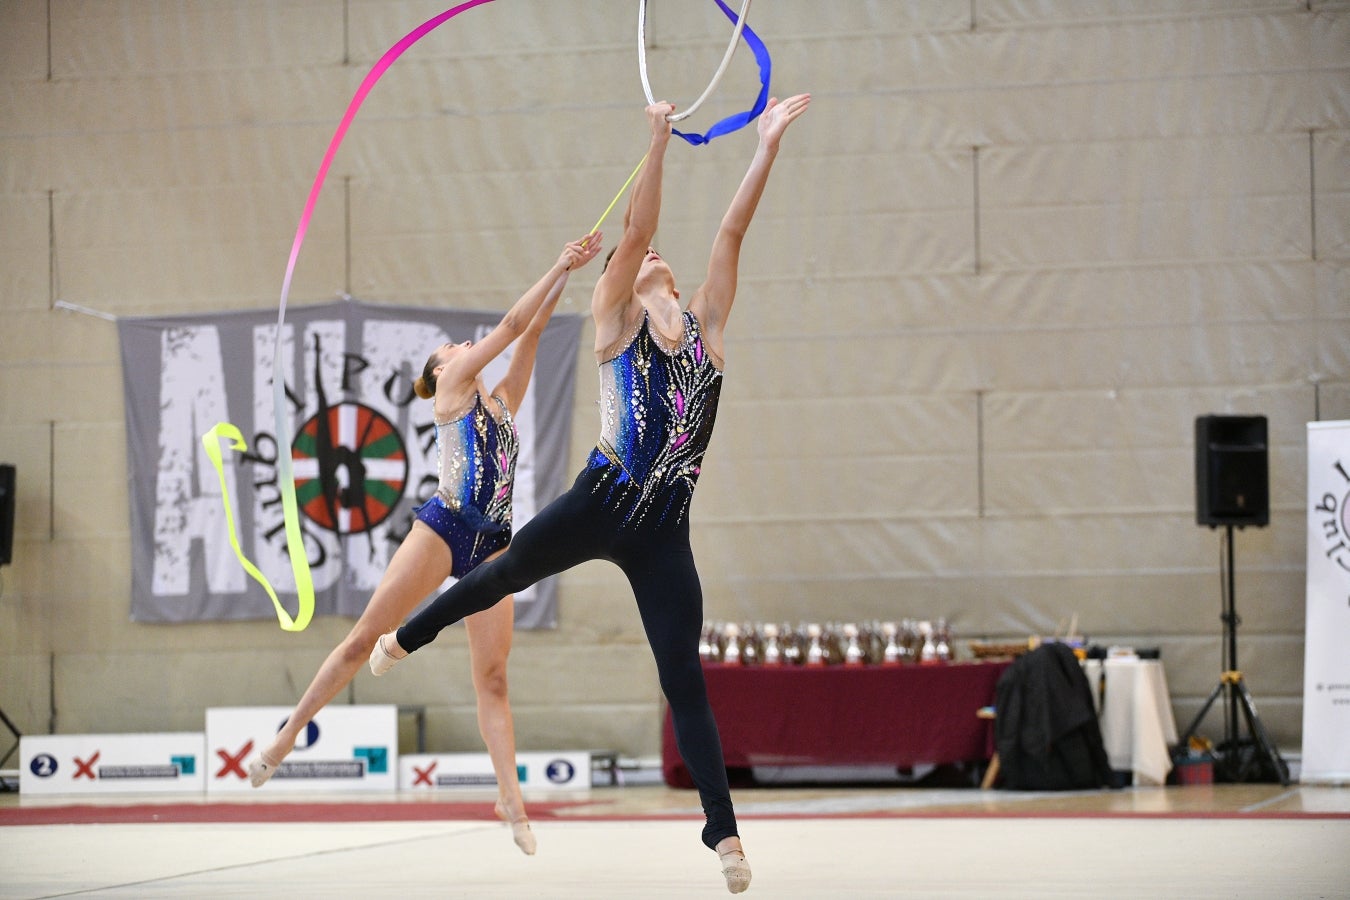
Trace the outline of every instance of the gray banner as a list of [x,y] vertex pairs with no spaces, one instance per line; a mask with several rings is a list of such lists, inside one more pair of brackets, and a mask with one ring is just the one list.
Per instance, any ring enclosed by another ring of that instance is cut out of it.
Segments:
[[[125,389],[132,532],[132,620],[147,622],[264,619],[277,615],[265,590],[242,568],[231,547],[219,476],[204,452],[201,436],[222,421],[234,424],[245,437],[246,450],[224,449],[226,485],[241,550],[266,577],[292,616],[296,613],[295,585],[287,552],[278,477],[272,378],[276,327],[276,310],[189,316],[118,319]],[[430,352],[446,341],[474,340],[497,323],[501,314],[378,305],[347,300],[288,310],[282,343],[295,487],[306,551],[315,584],[315,615],[359,616],[412,521],[413,508],[433,492],[437,475],[430,402],[417,400],[410,387]],[[583,316],[555,314],[540,341],[533,380],[517,417],[521,443],[513,511],[516,529],[564,488],[577,349]],[[552,578],[516,596],[516,623],[519,628],[551,628],[558,622]],[[490,388],[505,371],[510,349],[483,372]],[[321,463],[337,480],[318,478]]]

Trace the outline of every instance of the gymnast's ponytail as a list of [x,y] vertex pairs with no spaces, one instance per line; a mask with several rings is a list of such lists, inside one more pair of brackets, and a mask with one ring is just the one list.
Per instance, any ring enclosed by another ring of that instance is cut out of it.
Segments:
[[439,364],[435,353],[427,360],[421,375],[413,382],[413,390],[420,399],[430,399],[435,396],[436,376],[435,369]]

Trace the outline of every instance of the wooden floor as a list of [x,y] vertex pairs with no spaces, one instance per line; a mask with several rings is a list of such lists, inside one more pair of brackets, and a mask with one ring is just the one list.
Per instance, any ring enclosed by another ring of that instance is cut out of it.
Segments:
[[[161,795],[62,798],[0,794],[0,898],[95,897],[156,898],[295,897],[725,897],[715,857],[699,843],[700,814],[695,793],[650,785],[596,788],[567,798],[529,798],[539,852],[531,858],[520,853],[491,812],[492,793],[374,796],[246,795],[244,801]],[[750,897],[875,897],[1031,898],[1035,897],[1350,898],[1350,788],[1268,784],[1228,784],[1063,793],[1036,793],[954,788],[804,786],[744,789],[734,793],[743,837],[754,873]]]

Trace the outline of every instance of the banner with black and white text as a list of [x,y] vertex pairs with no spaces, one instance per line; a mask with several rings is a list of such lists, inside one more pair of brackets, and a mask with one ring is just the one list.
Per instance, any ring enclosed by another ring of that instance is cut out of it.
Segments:
[[1350,783],[1350,656],[1345,652],[1350,639],[1350,421],[1308,422],[1308,507],[1303,735],[1300,781]]
[[[231,548],[219,477],[203,450],[202,435],[221,421],[237,425],[249,446],[245,452],[225,452],[225,477],[241,549],[273,585],[285,606],[295,611],[295,582],[288,556],[278,475],[272,382],[276,310],[118,319],[124,377],[132,534],[132,620],[147,622],[267,619],[276,615],[271,600],[240,564]],[[359,616],[413,520],[413,508],[435,492],[437,478],[431,402],[417,399],[411,386],[431,352],[441,344],[479,338],[500,321],[500,313],[390,306],[345,300],[288,310],[282,342],[295,483],[307,556],[314,579],[316,615]],[[583,316],[555,314],[541,339],[532,382],[516,419],[521,441],[512,522],[517,529],[564,488],[577,350]],[[552,578],[516,596],[517,628],[550,628],[558,622]],[[505,374],[509,349],[482,373],[489,389]]]

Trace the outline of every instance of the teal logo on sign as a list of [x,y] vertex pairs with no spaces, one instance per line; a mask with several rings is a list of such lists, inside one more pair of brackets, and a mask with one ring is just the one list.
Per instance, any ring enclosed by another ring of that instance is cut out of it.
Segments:
[[388,750],[384,747],[358,747],[353,750],[354,757],[366,759],[366,772],[373,774],[382,774],[388,772]]

